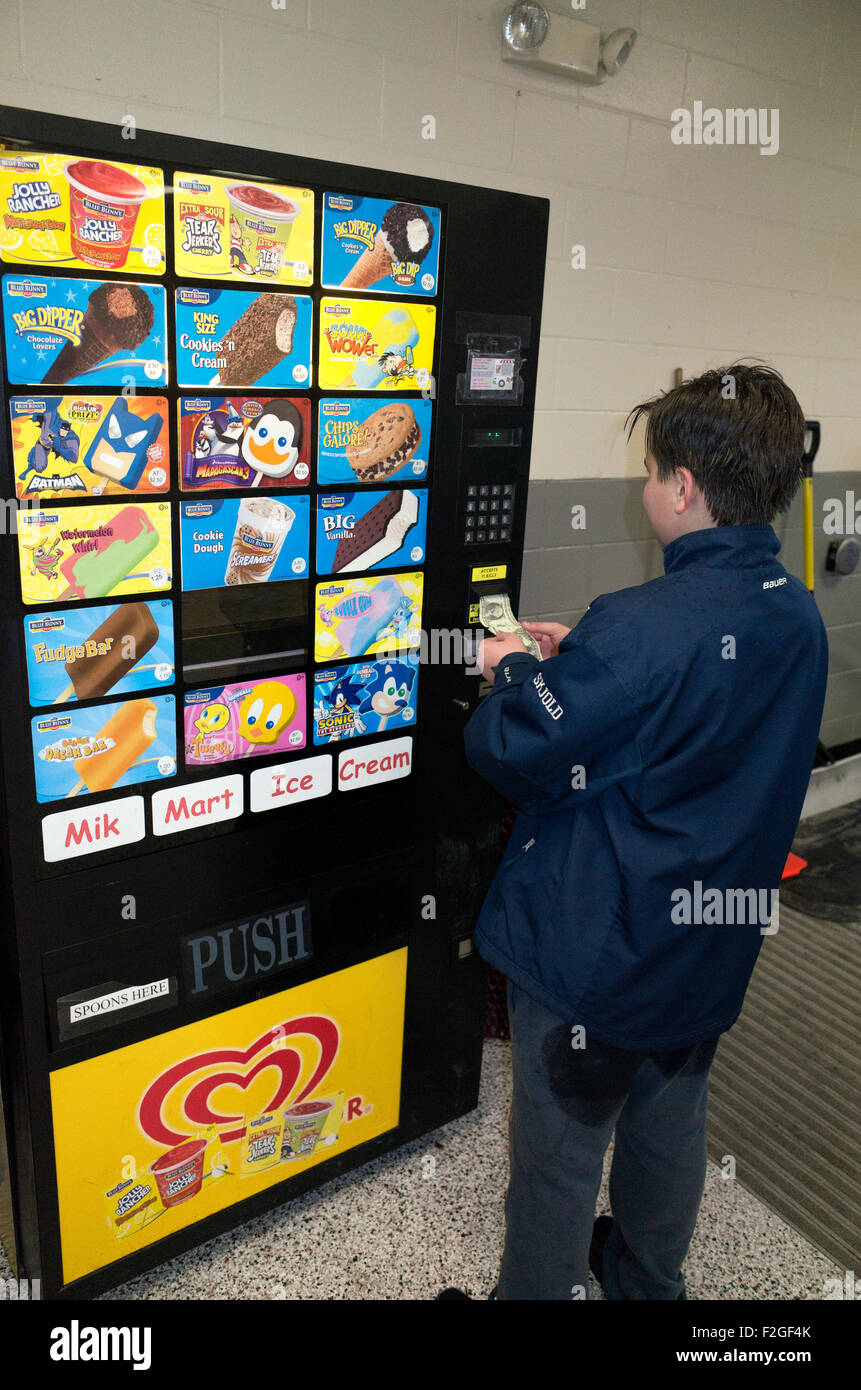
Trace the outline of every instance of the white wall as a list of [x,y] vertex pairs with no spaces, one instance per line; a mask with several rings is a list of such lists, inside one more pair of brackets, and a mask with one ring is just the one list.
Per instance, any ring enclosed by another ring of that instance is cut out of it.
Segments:
[[[670,386],[676,366],[689,374],[746,353],[763,357],[783,371],[806,411],[824,422],[817,470],[861,468],[861,0],[589,0],[581,16],[608,29],[625,24],[641,33],[627,68],[598,89],[502,63],[499,37],[506,4],[485,0],[282,0],[148,0],[0,0],[0,102],[117,123],[130,112],[139,126],[550,196],[551,227],[533,478],[639,475],[642,449],[625,443],[620,424],[629,406],[644,393]],[[670,139],[670,113],[697,100],[714,105],[780,109],[780,151],[762,157],[755,147],[675,146]],[[570,246],[585,245],[587,269],[570,269]],[[422,139],[422,116],[436,116],[437,139]],[[550,9],[571,13],[566,0],[544,0]]]

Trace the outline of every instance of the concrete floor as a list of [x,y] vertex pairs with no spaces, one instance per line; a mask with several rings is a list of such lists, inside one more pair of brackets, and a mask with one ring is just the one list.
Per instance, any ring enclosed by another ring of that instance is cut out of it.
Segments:
[[[485,1299],[495,1283],[503,1232],[503,1201],[507,1176],[506,1124],[511,1086],[510,1044],[490,1039],[485,1045],[481,1095],[477,1110],[426,1137],[294,1200],[102,1297],[107,1300],[430,1300],[445,1286],[461,1287],[475,1298]],[[685,1267],[689,1299],[822,1300],[826,1278],[845,1273],[736,1181],[723,1181],[719,1168],[710,1162],[699,1222]],[[598,1211],[607,1210],[608,1157]],[[12,1276],[4,1260],[0,1259],[0,1278]],[[593,1283],[589,1297],[603,1297]]]

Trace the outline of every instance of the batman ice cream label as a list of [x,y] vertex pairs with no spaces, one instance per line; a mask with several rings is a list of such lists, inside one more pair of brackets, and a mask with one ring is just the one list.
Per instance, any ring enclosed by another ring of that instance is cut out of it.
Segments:
[[89,496],[95,497],[166,491],[170,486],[167,399],[156,396],[103,396],[82,393],[64,396],[36,395],[13,397],[10,403],[13,456],[17,493],[20,498]]

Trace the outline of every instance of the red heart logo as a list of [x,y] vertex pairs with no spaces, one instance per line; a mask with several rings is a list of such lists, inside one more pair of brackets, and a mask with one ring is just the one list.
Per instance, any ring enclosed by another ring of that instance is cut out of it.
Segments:
[[[221,1114],[213,1108],[210,1099],[213,1090],[228,1083],[245,1091],[257,1076],[269,1068],[275,1068],[278,1080],[266,1110],[275,1110],[284,1104],[299,1079],[303,1063],[302,1055],[296,1048],[277,1046],[286,1036],[302,1034],[315,1038],[320,1045],[320,1057],[308,1081],[294,1097],[294,1104],[305,1099],[327,1074],[338,1051],[339,1031],[334,1021],[326,1017],[309,1015],[287,1021],[268,1030],[246,1050],[218,1049],[196,1054],[167,1069],[148,1088],[140,1102],[138,1118],[142,1130],[157,1143],[171,1148],[189,1136],[170,1128],[163,1117],[163,1110],[172,1092],[195,1073],[217,1064],[225,1064],[227,1069],[203,1077],[186,1092],[180,1108],[192,1131],[207,1125],[218,1125],[222,1142],[231,1142],[245,1133],[244,1115]],[[244,1070],[255,1057],[267,1049],[273,1049],[257,1061],[248,1071]],[[241,1120],[238,1126],[224,1130],[223,1125],[234,1125]]]

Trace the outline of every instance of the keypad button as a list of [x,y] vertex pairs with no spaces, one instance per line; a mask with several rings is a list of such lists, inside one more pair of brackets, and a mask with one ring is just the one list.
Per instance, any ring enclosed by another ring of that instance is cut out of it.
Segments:
[[481,485],[479,489],[479,495],[483,497],[489,496],[490,492],[489,485]]
[[467,497],[475,497],[478,493],[478,489],[476,485],[470,485],[467,490]]
[[500,541],[510,541],[511,537],[511,529],[508,527],[503,527],[500,531],[499,536]]
[[479,543],[485,542],[487,538],[486,530],[479,530],[476,535],[476,542]]

